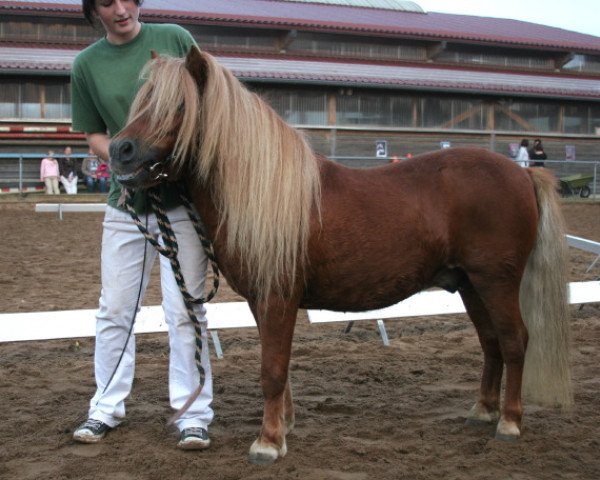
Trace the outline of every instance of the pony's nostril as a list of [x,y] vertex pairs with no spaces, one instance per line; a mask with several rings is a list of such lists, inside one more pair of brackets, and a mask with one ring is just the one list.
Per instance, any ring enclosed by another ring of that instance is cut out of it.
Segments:
[[129,162],[135,159],[137,149],[134,141],[125,139],[119,144],[118,149],[119,157],[122,162]]

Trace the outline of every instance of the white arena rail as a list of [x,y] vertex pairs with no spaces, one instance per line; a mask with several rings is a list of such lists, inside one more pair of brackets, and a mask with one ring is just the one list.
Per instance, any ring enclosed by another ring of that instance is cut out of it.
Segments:
[[[59,311],[0,314],[0,342],[26,341],[52,339],[88,337],[95,335],[95,309]],[[385,345],[389,344],[382,319],[462,313],[466,312],[459,295],[440,290],[421,292],[395,305],[382,309],[363,312],[338,312],[323,310],[307,310],[310,324],[337,322],[353,322],[359,320],[376,320]],[[256,323],[246,302],[206,303],[208,326],[218,358],[222,358],[222,351],[217,330],[222,329],[255,327]],[[136,334],[168,331],[161,306],[149,306],[141,308],[137,316],[134,330]],[[571,304],[579,304],[600,302],[600,281],[570,282],[569,287]]]
[[[392,319],[406,317],[440,315],[448,314],[465,313],[465,309],[459,294],[457,293],[452,294],[443,290],[434,291],[423,291],[399,303],[383,309],[360,312],[339,312],[324,310],[309,310],[308,315],[310,323],[348,322],[345,332],[349,332],[354,321],[361,320],[376,320],[384,345],[390,345],[383,321],[385,319]],[[600,281],[589,281],[587,282],[573,282],[569,284],[569,304],[578,304],[600,302]]]
[[[62,311],[0,314],[0,342],[71,338],[95,336],[95,309]],[[399,303],[383,309],[360,312],[340,312],[324,310],[307,310],[308,317],[311,324],[338,322],[347,322],[346,332],[350,331],[354,321],[376,320],[383,344],[390,345],[383,320],[416,316],[425,316],[464,313],[465,308],[459,295],[440,290],[421,292]],[[217,329],[256,327],[256,323],[246,302],[206,303],[208,326],[218,358],[222,358],[222,351]],[[168,331],[161,306],[141,307],[137,316],[134,330],[136,334]],[[569,287],[569,304],[579,304],[600,302],[600,281],[589,281],[585,282],[570,282]],[[106,204],[36,204],[36,212],[58,212],[62,220],[62,212],[93,212],[104,211]],[[565,235],[569,245],[599,255],[588,269],[588,273],[600,258],[600,243],[571,235]]]
[[106,208],[106,203],[37,203],[35,206],[35,212],[39,213],[58,212],[59,218],[63,220],[63,212],[104,212]]
[[[0,342],[9,342],[72,338],[91,337],[95,336],[95,317],[96,309],[56,311],[0,314]],[[206,303],[208,326],[208,330],[211,335],[215,349],[218,358],[222,358],[222,351],[217,331],[219,329],[256,327],[254,318],[246,302],[228,302],[224,303]],[[166,332],[167,327],[162,307],[158,306],[143,306],[137,314],[134,329],[135,334]]]

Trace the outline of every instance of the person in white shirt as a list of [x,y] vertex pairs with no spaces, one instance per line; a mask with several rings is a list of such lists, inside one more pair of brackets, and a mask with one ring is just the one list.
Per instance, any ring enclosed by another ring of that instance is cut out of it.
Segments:
[[529,154],[528,150],[529,142],[527,139],[522,139],[515,161],[522,167],[525,168],[529,166]]

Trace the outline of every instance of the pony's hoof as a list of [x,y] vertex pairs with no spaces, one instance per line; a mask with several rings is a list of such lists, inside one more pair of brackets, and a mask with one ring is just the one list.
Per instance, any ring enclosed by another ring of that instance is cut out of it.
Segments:
[[251,447],[249,452],[248,459],[250,463],[258,465],[269,465],[275,462],[280,456],[283,457],[287,452],[285,441],[282,448],[278,450],[278,449],[272,446],[263,446],[258,443],[257,439]]
[[517,441],[520,436],[520,430],[516,423],[511,421],[512,422],[501,420],[498,425],[495,436],[496,440],[511,442]]

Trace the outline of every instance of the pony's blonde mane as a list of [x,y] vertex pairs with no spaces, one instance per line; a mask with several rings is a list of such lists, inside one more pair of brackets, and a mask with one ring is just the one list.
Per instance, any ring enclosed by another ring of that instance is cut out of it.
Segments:
[[206,79],[199,89],[185,66],[185,59],[160,57],[153,62],[147,71],[148,77],[131,109],[131,119],[144,114],[150,119],[149,131],[156,142],[168,134],[178,115],[183,115],[182,125],[177,137],[174,153],[180,168],[185,161],[194,161],[199,184],[211,187],[220,216],[220,229],[225,229],[228,253],[239,256],[249,276],[254,293],[263,298],[271,292],[286,293],[293,287],[306,260],[311,214],[318,215],[320,203],[320,171],[316,157],[301,134],[286,124],[267,103],[246,89],[232,74],[209,55],[201,53],[206,69],[201,75]]

